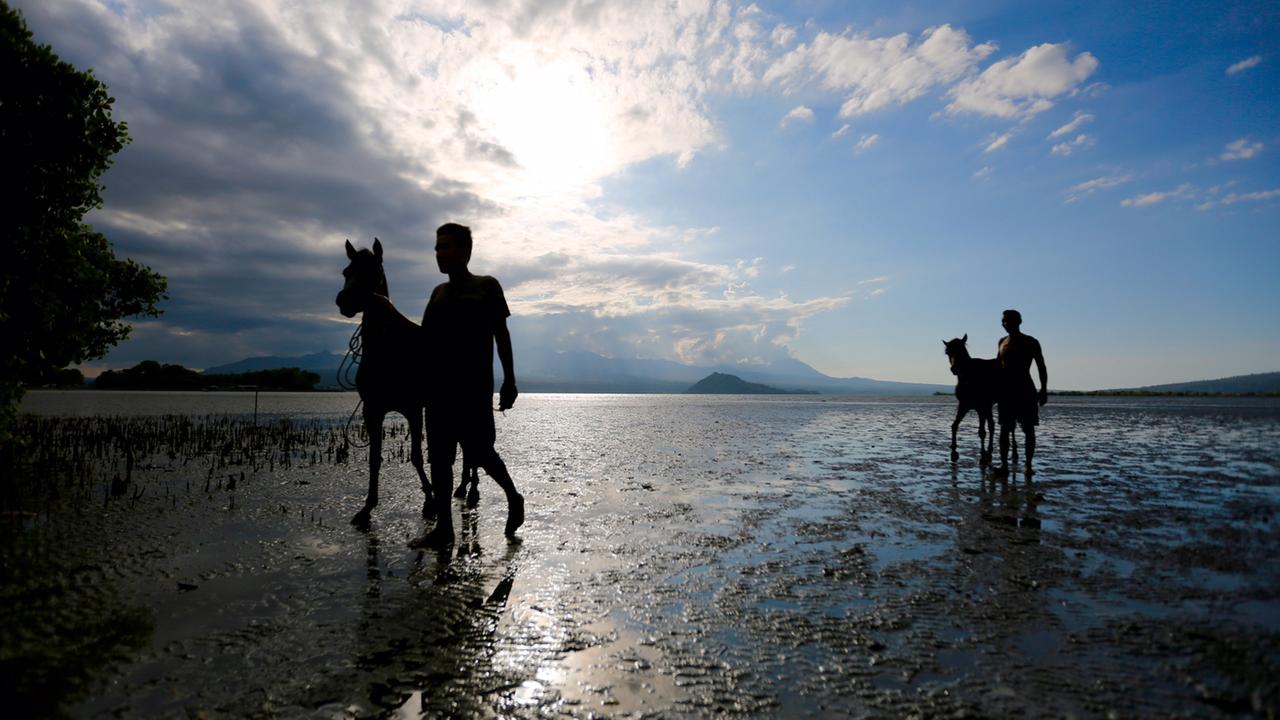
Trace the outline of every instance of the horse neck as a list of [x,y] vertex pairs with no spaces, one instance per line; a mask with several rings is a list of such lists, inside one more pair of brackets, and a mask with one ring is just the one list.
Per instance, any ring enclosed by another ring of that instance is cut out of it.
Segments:
[[[371,345],[376,349],[388,334],[392,324],[389,312],[378,303],[368,302],[361,318],[362,329],[361,336],[366,349]],[[374,292],[389,297],[388,287],[384,276]]]
[[963,374],[970,366],[972,359],[968,353],[966,348],[961,347],[956,353],[953,363],[953,367],[957,375]]

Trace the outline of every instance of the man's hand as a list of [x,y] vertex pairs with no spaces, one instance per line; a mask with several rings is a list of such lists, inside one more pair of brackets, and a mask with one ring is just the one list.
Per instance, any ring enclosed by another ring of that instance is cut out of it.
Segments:
[[501,387],[499,395],[500,395],[499,411],[505,411],[513,406],[518,396],[518,391],[514,382],[510,380],[505,380]]
[[1039,391],[1038,400],[1040,406],[1044,406],[1047,402],[1048,399],[1047,388],[1043,388]]

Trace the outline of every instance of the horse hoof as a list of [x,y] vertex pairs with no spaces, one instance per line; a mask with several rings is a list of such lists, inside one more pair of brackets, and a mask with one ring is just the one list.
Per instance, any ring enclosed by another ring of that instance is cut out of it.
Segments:
[[958,451],[953,450],[950,457],[952,462],[956,462],[958,461],[960,456],[959,455]]
[[466,502],[465,504],[467,508],[477,508],[480,497],[478,490],[479,489],[474,487],[466,494]]
[[436,517],[436,511],[431,500],[427,500],[423,503],[421,514],[424,519],[430,519]]
[[464,480],[457,488],[453,493],[453,497],[460,500],[465,498],[467,495],[467,482]]
[[513,536],[516,531],[524,522],[525,517],[524,506],[524,498],[517,493],[509,500],[508,517],[504,531],[504,534],[509,538]]
[[367,530],[370,524],[371,514],[370,509],[364,509],[359,512],[351,519],[350,524],[355,527],[362,530]]
[[409,541],[408,547],[412,549],[442,549],[454,544],[454,535],[451,529],[447,530],[436,528],[430,532]]

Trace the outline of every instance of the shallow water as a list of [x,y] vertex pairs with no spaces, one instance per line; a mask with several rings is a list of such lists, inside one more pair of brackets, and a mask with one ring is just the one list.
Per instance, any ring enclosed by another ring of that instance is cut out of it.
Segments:
[[[346,464],[328,461],[323,447],[290,447],[290,459],[215,468],[216,456],[138,459],[128,492],[113,497],[105,484],[118,460],[82,496],[30,503],[11,516],[3,543],[7,615],[0,620],[8,693],[75,716],[194,714],[285,717],[552,716],[978,716],[1265,717],[1280,705],[1280,402],[1264,399],[1050,399],[1040,427],[1035,476],[994,479],[978,466],[975,419],[963,427],[960,463],[947,459],[953,398],[887,398],[528,395],[498,420],[498,448],[528,501],[528,519],[517,544],[501,537],[506,504],[495,484],[482,480],[479,509],[454,506],[458,543],[447,555],[409,551],[404,542],[421,531],[421,491],[399,434],[387,440],[381,503],[368,533],[346,524],[363,500],[366,459],[358,449]],[[110,415],[252,415],[252,394],[114,394],[33,392],[24,408],[41,414]],[[289,418],[340,431],[354,402],[353,395],[260,395],[259,423]]]

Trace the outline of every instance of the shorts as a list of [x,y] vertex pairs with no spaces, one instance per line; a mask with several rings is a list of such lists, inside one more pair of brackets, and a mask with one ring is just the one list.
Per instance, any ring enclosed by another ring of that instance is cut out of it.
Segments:
[[1038,425],[1039,400],[1033,385],[1026,388],[1011,392],[1002,393],[997,406],[999,424],[1003,427],[1009,427],[1020,423],[1024,429]]
[[469,398],[437,398],[428,403],[426,414],[428,461],[431,465],[453,465],[456,459],[457,447],[461,445],[465,456],[479,465],[492,452],[496,438],[492,394]]

